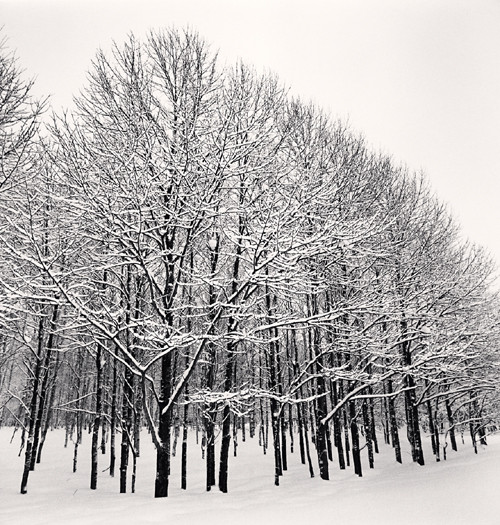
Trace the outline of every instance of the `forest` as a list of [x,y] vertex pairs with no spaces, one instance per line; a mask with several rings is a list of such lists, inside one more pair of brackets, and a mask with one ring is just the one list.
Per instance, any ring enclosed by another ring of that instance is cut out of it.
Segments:
[[[401,463],[403,441],[411,448],[410,460],[420,465],[447,459],[469,436],[472,454],[497,428],[499,416],[499,302],[495,286],[495,264],[485,249],[464,238],[448,207],[435,197],[424,175],[394,163],[388,155],[372,151],[361,137],[314,105],[293,97],[276,76],[260,73],[243,63],[222,66],[216,52],[194,31],[169,29],[114,45],[112,53],[97,52],[84,85],[68,112],[52,113],[49,102],[32,97],[32,84],[5,41],[0,50],[0,427],[9,427],[24,463],[19,475],[20,493],[28,493],[30,474],[43,459],[43,447],[54,429],[64,430],[65,446],[73,449],[73,472],[82,461],[91,462],[89,489],[97,489],[102,476],[117,477],[117,492],[135,492],[137,466],[145,439],[153,443],[156,456],[154,498],[167,497],[170,482],[188,489],[188,435],[195,432],[202,455],[206,491],[231,492],[231,460],[251,438],[274,460],[268,483],[278,485],[287,471],[291,453],[304,465],[304,476],[335,477],[335,469],[352,469],[357,476],[374,467],[381,444],[390,445],[395,462]],[[171,480],[171,455],[180,443],[181,479]],[[84,439],[91,440],[91,457],[78,457]],[[432,455],[424,457],[424,439],[431,442]]]

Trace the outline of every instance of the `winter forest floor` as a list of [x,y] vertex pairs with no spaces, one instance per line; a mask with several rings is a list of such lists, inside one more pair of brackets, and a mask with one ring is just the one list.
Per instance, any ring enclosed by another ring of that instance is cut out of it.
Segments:
[[[317,523],[388,525],[395,524],[443,525],[450,524],[500,525],[500,435],[489,437],[489,446],[480,447],[476,456],[467,440],[456,454],[449,449],[447,462],[435,463],[426,442],[426,467],[412,464],[407,449],[401,466],[394,462],[391,446],[381,444],[381,453],[377,455],[375,469],[370,471],[364,464],[364,478],[358,478],[349,470],[339,471],[335,464],[331,465],[331,481],[325,482],[317,477],[311,479],[305,466],[301,465],[298,450],[289,456],[289,469],[280,480],[281,487],[273,486],[273,459],[271,454],[263,455],[256,437],[238,445],[238,458],[230,457],[229,494],[224,495],[215,488],[210,494],[204,491],[204,464],[193,433],[190,437],[188,467],[188,491],[180,490],[180,442],[173,462],[169,498],[158,500],[153,498],[154,471],[154,452],[145,432],[142,441],[142,454],[138,461],[137,489],[135,494],[118,495],[118,471],[115,478],[110,478],[107,471],[100,473],[97,492],[89,490],[90,452],[90,436],[86,434],[79,450],[78,473],[72,474],[72,446],[63,449],[64,432],[57,430],[48,435],[41,464],[30,475],[27,495],[18,494],[22,472],[22,458],[18,458],[19,432],[9,445],[13,429],[1,428],[0,433],[0,524],[27,525],[119,524],[218,525],[232,524],[287,525]],[[108,456],[100,456],[100,472],[107,468]]]

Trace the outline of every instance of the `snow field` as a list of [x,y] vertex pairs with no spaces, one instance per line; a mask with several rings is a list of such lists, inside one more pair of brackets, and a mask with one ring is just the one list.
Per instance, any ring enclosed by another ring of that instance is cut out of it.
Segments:
[[[364,478],[355,477],[351,469],[340,471],[334,461],[330,468],[331,480],[326,482],[317,477],[310,479],[306,465],[301,465],[297,439],[295,454],[289,454],[289,469],[280,480],[281,486],[276,488],[273,483],[273,454],[263,455],[256,438],[242,442],[239,435],[238,458],[231,457],[229,468],[229,494],[221,494],[216,487],[209,494],[204,491],[204,462],[193,431],[189,436],[188,475],[188,491],[180,490],[180,440],[172,463],[169,494],[167,499],[154,499],[155,452],[147,434],[143,433],[141,456],[138,460],[136,494],[119,494],[119,473],[112,479],[107,472],[109,457],[99,454],[100,473],[97,492],[89,490],[91,436],[86,433],[79,449],[78,472],[72,473],[73,446],[63,447],[65,431],[57,430],[48,434],[42,462],[30,476],[27,495],[19,495],[23,458],[18,456],[19,432],[10,445],[12,429],[2,428],[0,432],[0,525],[112,525],[116,524],[221,525],[229,524],[288,525],[314,523],[317,519],[326,524],[373,525],[434,525],[461,524],[500,525],[500,436],[490,436],[488,446],[480,448],[476,456],[467,441],[456,454],[448,449],[448,461],[436,463],[431,455],[429,440],[425,441],[426,467],[411,463],[408,449],[404,451],[403,466],[395,463],[391,447],[381,443],[374,470],[369,470],[364,460]],[[313,456],[313,462],[317,475],[317,460]]]

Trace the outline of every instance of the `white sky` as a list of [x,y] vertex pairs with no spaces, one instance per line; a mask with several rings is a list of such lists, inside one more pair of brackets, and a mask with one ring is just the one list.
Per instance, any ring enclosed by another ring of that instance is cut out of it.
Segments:
[[70,106],[71,98],[85,84],[85,74],[98,46],[109,49],[112,39],[122,42],[130,31],[139,36],[151,29],[171,26],[195,28],[228,61],[240,58],[261,70],[273,70],[297,94],[312,100],[335,116],[348,119],[353,129],[362,132],[374,148],[388,153],[414,170],[425,172],[437,194],[449,204],[467,236],[489,248],[493,256],[500,262],[500,148],[500,0],[115,0],[0,0],[0,25],[28,74],[37,78],[36,91],[41,94],[52,94],[53,106]]

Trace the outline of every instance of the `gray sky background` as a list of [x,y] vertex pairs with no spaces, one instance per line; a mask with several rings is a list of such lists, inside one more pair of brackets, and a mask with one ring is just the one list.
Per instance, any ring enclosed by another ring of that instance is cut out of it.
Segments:
[[0,0],[0,24],[11,48],[15,50],[26,73],[37,78],[36,94],[51,94],[54,108],[71,106],[71,96],[84,86],[86,73],[97,48],[109,49],[112,41],[122,42],[130,31],[139,37],[151,29],[174,26],[195,28],[229,63],[239,58],[261,70],[272,70],[297,94],[312,100],[335,116],[348,120],[353,130],[362,132],[373,149],[387,153],[413,170],[425,172],[435,191],[451,208],[469,238],[486,246],[500,263],[500,0],[141,0]]

